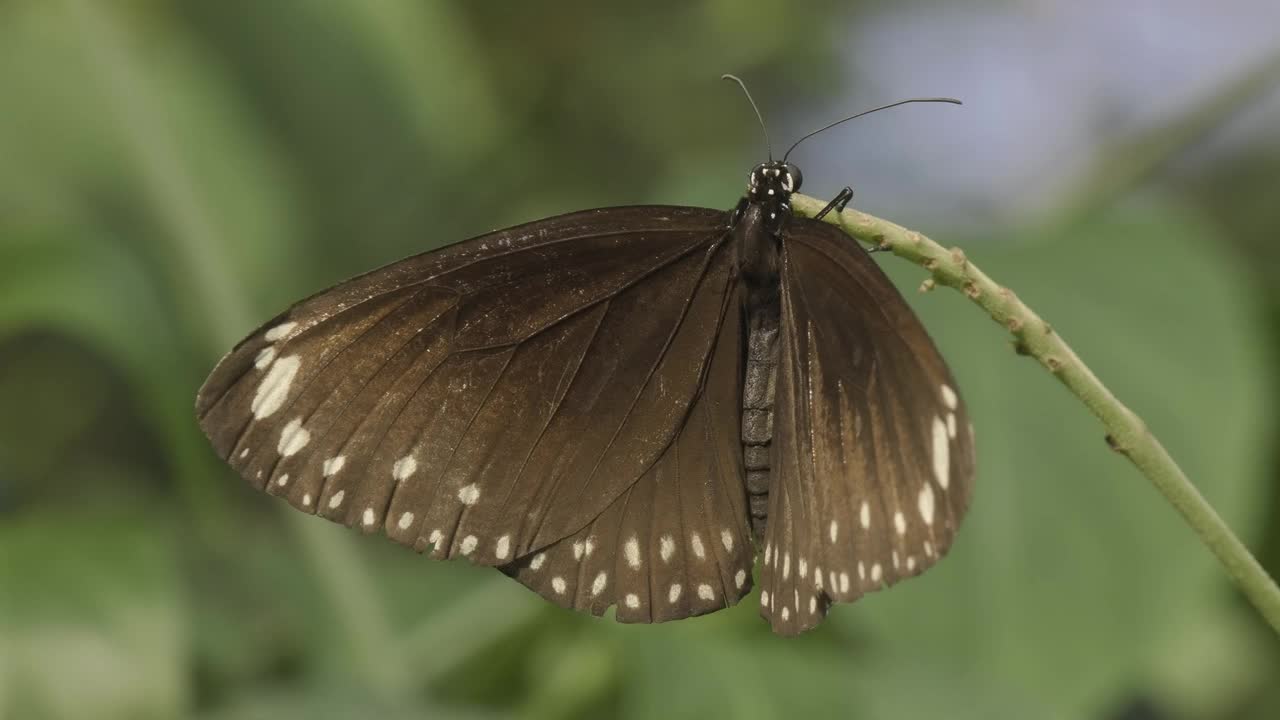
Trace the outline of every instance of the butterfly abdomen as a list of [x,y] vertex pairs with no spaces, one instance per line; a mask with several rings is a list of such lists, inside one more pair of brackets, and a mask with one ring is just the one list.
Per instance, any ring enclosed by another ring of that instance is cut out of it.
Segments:
[[734,238],[739,274],[747,290],[745,312],[748,341],[742,399],[742,445],[752,531],[757,540],[763,541],[768,515],[776,381],[779,356],[779,336],[781,309],[779,289],[780,248],[776,233],[789,208],[786,201],[789,192],[776,172],[772,174],[757,169],[752,175],[749,196],[743,199],[735,212]]
[[743,390],[742,437],[746,482],[753,535],[759,540],[763,538],[766,529],[769,492],[771,482],[770,461],[773,433],[774,407],[778,361],[779,313],[777,304],[757,295],[747,310],[748,338],[747,358]]

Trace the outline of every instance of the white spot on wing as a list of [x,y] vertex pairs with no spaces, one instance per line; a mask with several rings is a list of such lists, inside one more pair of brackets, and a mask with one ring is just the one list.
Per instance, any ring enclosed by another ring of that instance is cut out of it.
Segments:
[[462,555],[470,555],[476,548],[478,544],[478,538],[474,535],[468,535],[461,541],[460,548]]
[[926,482],[920,491],[918,497],[918,508],[922,518],[927,525],[932,525],[934,517],[935,503],[934,495],[930,484]]
[[767,565],[769,564],[772,556],[772,551],[771,544],[767,543],[764,558],[764,564]]
[[310,507],[312,503],[312,496],[308,493],[304,493],[302,500],[302,504],[306,507]]
[[799,569],[798,573],[800,578],[807,578],[807,568],[808,570],[807,562],[805,558],[801,557],[799,560]]
[[287,398],[290,387],[301,365],[300,356],[294,355],[288,357],[280,358],[272,364],[259,385],[251,405],[251,410],[255,419],[262,419],[271,415],[281,408]]
[[785,580],[789,578],[790,572],[790,556],[789,552],[783,554],[783,559],[782,578]]
[[510,550],[510,535],[503,535],[496,541],[495,554],[498,559],[505,559],[508,557]]
[[701,559],[705,559],[705,551],[700,537],[698,533],[695,532],[691,534],[690,540],[692,549],[697,558]]
[[744,587],[746,576],[746,570],[739,569],[735,575],[735,584],[738,589],[740,589]]
[[325,460],[322,467],[322,473],[325,478],[330,477],[334,475],[342,469],[345,463],[345,456],[339,455]]
[[660,556],[664,562],[669,562],[675,550],[675,542],[671,535],[663,535],[660,540]]
[[292,332],[297,325],[297,322],[289,321],[276,326],[270,329],[265,333],[264,338],[269,342],[274,342],[285,338]]
[[565,581],[561,576],[557,576],[552,579],[552,586],[554,591],[558,594],[564,594],[566,587]]
[[935,417],[932,426],[932,456],[934,475],[941,488],[946,489],[949,483],[949,444],[946,426],[941,417]]
[[673,604],[676,603],[681,595],[682,587],[678,582],[670,586],[668,594],[669,603]]
[[601,571],[594,579],[591,590],[592,596],[598,596],[605,588],[607,584],[607,572]]
[[582,541],[575,541],[572,546],[575,560],[580,561],[582,557],[584,548]]
[[624,552],[628,565],[633,569],[639,569],[641,564],[640,551],[638,540],[634,535],[626,541],[624,548]]
[[407,530],[412,525],[414,518],[414,514],[411,512],[404,512],[397,523],[400,530]]
[[362,521],[365,526],[369,526],[373,525],[376,519],[375,514],[372,508],[366,508],[363,513],[362,517]]
[[592,553],[594,549],[595,545],[595,536],[590,536],[585,539],[584,545],[584,556],[589,557]]
[[704,583],[698,585],[697,593],[699,598],[705,600],[714,600],[715,595],[713,588],[708,584]]
[[814,583],[816,588],[820,590],[823,588],[823,574],[821,570],[820,566],[815,566],[814,571]]
[[781,618],[784,622],[789,620],[790,612],[790,607],[783,606],[781,614]]
[[329,500],[328,505],[330,509],[337,509],[344,499],[345,490],[340,490],[332,495]]
[[948,435],[950,439],[955,439],[957,432],[956,417],[954,413],[948,413],[946,420]]
[[839,528],[838,521],[833,519],[830,524],[829,530],[829,534],[831,542],[834,543],[837,541]]
[[810,596],[809,607],[810,614],[816,614],[817,604],[817,600],[816,596]]
[[945,384],[940,385],[941,394],[944,402],[949,409],[953,410],[957,408],[958,402],[958,397],[952,388]]
[[906,522],[904,514],[900,511],[896,511],[894,518],[895,529],[899,535],[904,535],[906,531]]
[[437,545],[443,540],[443,536],[442,532],[438,529],[433,529],[429,535],[428,540],[432,545]]
[[475,482],[461,488],[458,493],[459,500],[464,504],[470,506],[475,504],[478,500],[480,496],[480,491]]
[[869,503],[865,500],[861,502],[860,513],[860,520],[861,524],[864,529],[869,529],[871,520]]
[[280,476],[277,480],[277,485],[281,487],[287,485],[290,476],[286,473]]
[[769,592],[766,590],[762,590],[760,597],[761,606],[767,608],[769,607]]
[[411,455],[407,455],[394,462],[392,470],[393,478],[398,481],[403,481],[412,475],[417,470],[417,460]]
[[871,578],[873,582],[879,583],[882,577],[882,569],[880,564],[877,563],[872,566],[871,571]]
[[545,561],[546,557],[545,552],[540,552],[532,558],[529,566],[532,570],[536,571],[540,569]]
[[848,572],[841,572],[839,579],[840,579],[840,593],[848,593],[850,585],[850,580]]
[[302,427],[302,418],[294,418],[282,429],[277,448],[281,456],[288,457],[294,455],[309,443],[311,436],[309,431]]
[[625,603],[627,607],[632,609],[636,609],[640,606],[640,601],[637,595],[632,593],[626,595],[625,599]]
[[267,368],[275,358],[276,351],[274,346],[268,346],[260,350],[255,357],[254,364],[257,369],[261,370]]
[[721,533],[722,544],[723,544],[727,552],[733,553],[734,539],[732,532],[728,529],[723,529]]

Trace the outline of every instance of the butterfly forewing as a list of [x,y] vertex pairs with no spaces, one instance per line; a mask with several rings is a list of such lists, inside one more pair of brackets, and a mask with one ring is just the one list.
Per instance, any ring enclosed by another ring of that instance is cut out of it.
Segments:
[[932,342],[904,300],[868,255],[840,231],[815,222],[794,218],[783,241],[781,280],[782,317],[773,463],[776,474],[772,487],[760,610],[779,633],[792,634],[818,625],[830,603],[847,602],[925,570],[947,551],[969,502],[974,460],[970,424],[950,374]]
[[672,442],[700,389],[730,293],[730,259],[724,248],[726,213],[688,208],[647,207],[588,211],[505,230],[393,264],[306,299],[244,340],[213,372],[196,401],[202,425],[218,452],[255,486],[286,497],[295,507],[371,531],[382,529],[401,542],[491,564],[508,563],[585,528],[627,491]]

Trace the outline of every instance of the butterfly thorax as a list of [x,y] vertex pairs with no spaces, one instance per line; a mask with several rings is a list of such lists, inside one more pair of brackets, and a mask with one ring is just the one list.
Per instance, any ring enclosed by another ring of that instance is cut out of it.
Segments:
[[738,270],[750,286],[770,288],[776,292],[778,282],[780,241],[783,226],[791,214],[790,197],[800,187],[801,175],[798,166],[776,161],[756,165],[749,176],[747,193],[739,203],[732,217],[735,244],[738,254]]
[[800,184],[800,170],[792,165],[772,161],[755,167],[750,175],[747,193],[733,215],[733,231],[739,271],[745,282],[747,296],[744,314],[748,337],[742,413],[742,444],[753,534],[762,539],[766,530],[773,434],[775,393],[778,361],[780,309],[779,278],[782,229],[791,215],[789,200]]

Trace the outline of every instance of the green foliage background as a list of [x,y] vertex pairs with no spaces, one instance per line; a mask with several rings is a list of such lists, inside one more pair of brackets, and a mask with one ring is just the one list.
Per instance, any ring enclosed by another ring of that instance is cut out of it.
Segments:
[[[975,506],[952,556],[924,577],[835,612],[823,630],[792,641],[773,637],[756,617],[754,597],[728,612],[664,626],[630,627],[564,613],[484,568],[431,562],[377,538],[361,538],[254,493],[211,455],[191,416],[195,389],[223,350],[290,301],[361,270],[502,226],[583,207],[649,202],[731,206],[759,143],[737,92],[715,80],[726,69],[746,75],[764,107],[824,105],[839,74],[840,26],[872,8],[823,1],[788,10],[716,0],[602,7],[594,3],[227,2],[0,1],[0,718],[626,717],[1269,718],[1280,716],[1280,647],[1175,515],[1133,469],[1107,451],[1095,422],[1058,385],[1008,350],[1003,333],[956,296],[910,295],[953,365],[978,424],[980,476]],[[1274,283],[1280,145],[1243,151],[1172,179],[1157,172],[1135,202],[1128,186],[1076,206],[1068,219],[976,233],[921,227],[943,243],[965,245],[971,257],[1049,319],[1117,393],[1145,418],[1203,491],[1275,573],[1280,567],[1274,367],[1280,315]],[[1150,142],[1117,142],[1096,176],[1149,160]],[[892,274],[913,289],[920,274],[888,260]]]

